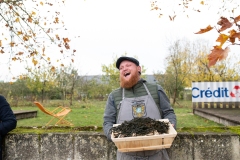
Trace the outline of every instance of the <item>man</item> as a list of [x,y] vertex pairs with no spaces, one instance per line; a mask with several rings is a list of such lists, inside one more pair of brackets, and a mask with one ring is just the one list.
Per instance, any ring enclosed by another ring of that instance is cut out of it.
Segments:
[[[149,117],[153,119],[169,119],[170,123],[176,128],[176,116],[173,109],[170,105],[169,99],[167,97],[161,86],[156,84],[152,84],[147,82],[143,79],[141,79],[141,68],[137,59],[130,57],[119,57],[116,63],[116,67],[120,70],[120,88],[117,89],[110,93],[107,101],[103,119],[104,120],[103,124],[104,132],[107,138],[111,141],[111,129],[114,124],[120,124],[125,121],[129,121],[135,117]],[[169,159],[166,149],[160,150],[141,151],[133,152],[121,152],[117,151],[117,160],[133,160],[137,159],[160,160],[167,160]]]
[[2,141],[5,135],[12,130],[16,128],[17,122],[16,118],[9,104],[4,97],[0,95],[0,136],[0,145],[1,143],[0,150],[0,160],[2,160]]

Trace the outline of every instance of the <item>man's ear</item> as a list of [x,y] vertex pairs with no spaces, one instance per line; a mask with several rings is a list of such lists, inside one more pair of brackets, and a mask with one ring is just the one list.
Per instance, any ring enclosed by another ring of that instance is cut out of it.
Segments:
[[141,66],[137,66],[137,69],[140,75],[141,75]]

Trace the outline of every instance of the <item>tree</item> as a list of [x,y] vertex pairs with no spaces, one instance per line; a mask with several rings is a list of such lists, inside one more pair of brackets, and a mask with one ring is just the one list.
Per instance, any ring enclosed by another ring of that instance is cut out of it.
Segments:
[[169,96],[173,99],[173,106],[176,102],[176,100],[179,94],[184,88],[186,85],[185,83],[191,72],[191,69],[194,63],[193,59],[191,58],[193,57],[191,52],[192,50],[191,46],[189,41],[185,40],[178,40],[173,42],[173,44],[169,46],[169,56],[166,58],[167,62],[167,67],[166,71],[162,77],[161,74],[155,74],[155,76],[157,80],[164,88],[167,92]]
[[[216,62],[224,60],[228,55],[229,51],[229,45],[240,45],[240,27],[239,20],[240,22],[239,7],[240,5],[238,0],[219,0],[211,1],[213,0],[197,1],[188,0],[170,1],[172,0],[166,1],[157,0],[151,2],[151,10],[158,11],[159,13],[159,17],[166,15],[169,17],[170,21],[174,21],[178,17],[183,14],[188,17],[194,12],[199,13],[207,7],[217,7],[216,14],[218,14],[220,18],[217,23],[218,26],[213,26],[209,25],[205,28],[195,33],[200,34],[205,33],[215,28],[219,35],[216,39],[216,42],[219,42],[219,44],[215,45],[208,55],[208,66],[210,67],[216,64]],[[229,15],[227,19],[226,13],[230,13],[236,16],[230,16]],[[169,8],[172,8],[169,13]],[[237,12],[237,17],[236,15]]]
[[[58,32],[66,30],[64,23],[61,18],[61,14],[60,10],[63,6],[65,1],[56,0],[52,1],[44,0],[35,0],[30,1],[28,0],[0,0],[0,24],[2,35],[0,39],[0,54],[9,54],[9,68],[11,71],[11,63],[17,61],[21,62],[31,60],[34,66],[39,67],[40,65],[40,61],[45,61],[51,66],[52,70],[56,69],[56,66],[64,66],[62,59],[67,59],[67,56],[70,60],[70,63],[74,62],[73,57],[76,51],[74,48],[70,53],[70,39],[67,37],[61,36]],[[53,63],[53,59],[55,56],[49,48],[54,48],[55,52],[54,54],[63,55],[56,59],[57,63]],[[55,51],[59,48],[58,52]]]
[[44,66],[44,65],[40,68],[36,67],[32,69],[33,68],[28,68],[29,72],[30,73],[26,76],[27,82],[27,86],[36,96],[39,95],[41,96],[41,100],[43,103],[44,98],[45,97],[47,92],[51,91],[52,87],[53,89],[55,85],[56,87],[56,74],[55,70],[53,70],[48,66]]

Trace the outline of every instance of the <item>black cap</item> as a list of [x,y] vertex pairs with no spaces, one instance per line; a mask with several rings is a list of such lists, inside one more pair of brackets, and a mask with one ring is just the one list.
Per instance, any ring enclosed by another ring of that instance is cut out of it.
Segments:
[[116,63],[116,66],[119,70],[119,67],[122,61],[126,60],[130,61],[134,63],[138,66],[139,66],[139,61],[137,59],[130,57],[126,57],[125,56],[118,58],[118,59]]

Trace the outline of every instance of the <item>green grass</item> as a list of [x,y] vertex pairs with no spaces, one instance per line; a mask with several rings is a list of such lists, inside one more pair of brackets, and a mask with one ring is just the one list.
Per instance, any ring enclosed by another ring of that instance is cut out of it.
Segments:
[[[105,107],[105,101],[97,101],[95,102],[86,102],[88,103],[83,102],[79,103],[80,102],[74,102],[74,105],[71,107],[72,111],[67,115],[66,119],[74,124],[74,127],[78,127],[95,126],[102,127],[103,119],[103,115]],[[207,127],[224,126],[222,125],[214,122],[198,116],[197,115],[193,115],[190,101],[181,101],[179,106],[174,106],[174,108],[177,118],[177,130],[186,127]],[[35,118],[24,119],[18,120],[17,127],[26,126],[45,126],[45,125],[51,118],[50,116],[45,114],[39,110],[36,106],[31,106],[33,107],[12,107],[13,110],[38,110],[37,117]],[[50,111],[59,105],[59,102],[53,102],[49,104],[45,104]]]

